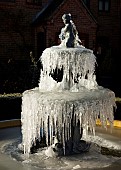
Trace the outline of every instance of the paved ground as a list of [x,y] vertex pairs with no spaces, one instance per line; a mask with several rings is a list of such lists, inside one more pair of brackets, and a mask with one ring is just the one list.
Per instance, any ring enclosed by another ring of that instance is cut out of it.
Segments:
[[[24,165],[26,164],[23,165],[21,162],[18,162],[12,159],[8,156],[2,153],[0,153],[0,170],[37,170],[39,169],[28,165]],[[6,141],[11,141],[11,140],[16,138],[20,136],[21,135],[21,131],[20,127],[13,127],[15,128],[0,129],[0,148],[4,143]],[[102,134],[105,139],[110,139],[108,140],[114,141],[121,145],[121,129],[115,128],[112,130],[112,134],[110,131],[110,129],[109,129],[106,131],[103,129],[99,127],[97,127],[97,133],[100,132],[98,133]],[[121,170],[121,158],[119,162],[119,160],[111,165],[110,167],[102,168],[97,168],[92,170]],[[80,170],[79,169],[78,166],[76,169]]]

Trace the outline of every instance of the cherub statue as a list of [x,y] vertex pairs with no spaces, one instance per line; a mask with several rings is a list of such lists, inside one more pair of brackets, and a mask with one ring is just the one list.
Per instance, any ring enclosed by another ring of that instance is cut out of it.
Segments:
[[71,19],[71,14],[64,14],[62,17],[62,19],[65,25],[65,27],[61,29],[61,33],[60,33],[59,37],[61,41],[61,42],[60,46],[69,47],[75,47],[80,46],[81,42],[82,43],[78,36],[78,32],[75,25]]

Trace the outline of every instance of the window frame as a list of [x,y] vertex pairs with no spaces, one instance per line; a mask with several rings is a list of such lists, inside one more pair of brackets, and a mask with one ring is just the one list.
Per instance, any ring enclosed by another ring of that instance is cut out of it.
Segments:
[[[110,12],[110,7],[111,3],[110,0],[98,0],[98,11],[101,12]],[[106,11],[106,3],[108,3],[108,9]],[[100,9],[100,3],[102,3],[102,9]]]

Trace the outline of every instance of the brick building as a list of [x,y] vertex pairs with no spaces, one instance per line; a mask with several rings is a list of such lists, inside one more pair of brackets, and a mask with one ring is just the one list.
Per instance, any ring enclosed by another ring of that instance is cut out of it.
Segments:
[[[119,71],[120,66],[119,62],[120,58],[121,32],[120,25],[121,27],[121,0],[73,0],[75,1],[69,0],[0,0],[0,22],[1,20],[0,29],[0,63],[9,63],[12,61],[23,64],[30,60],[29,56],[30,51],[33,51],[33,55],[37,61],[38,59],[44,49],[47,47],[58,44],[58,36],[62,27],[63,27],[63,23],[61,18],[64,13],[70,13],[79,33],[79,36],[83,43],[87,48],[93,49],[97,57],[97,61],[99,62],[99,67],[101,70],[101,74],[106,75],[111,75],[111,76]],[[3,68],[5,64],[1,64],[1,71]]]
[[[45,8],[36,15],[38,16],[34,19],[32,24],[36,31],[35,33],[36,41],[35,39],[36,44],[35,48],[38,48],[36,49],[38,58],[43,50],[43,49],[40,48],[43,46],[43,48],[48,47],[53,45],[57,45],[59,43],[59,39],[58,36],[60,33],[61,29],[64,25],[62,21],[62,15],[65,13],[71,13],[73,22],[74,22],[76,26],[79,33],[79,36],[83,43],[83,44],[85,47],[93,49],[96,42],[96,41],[97,21],[95,19],[88,9],[83,1],[77,0],[74,1],[70,0],[58,0],[57,2],[53,1],[52,2],[50,1],[49,5],[45,6]],[[43,43],[44,41],[44,45]]]

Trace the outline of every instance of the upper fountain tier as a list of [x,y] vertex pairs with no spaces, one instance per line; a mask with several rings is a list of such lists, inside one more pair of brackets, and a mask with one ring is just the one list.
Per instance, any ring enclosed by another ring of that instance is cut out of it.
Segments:
[[[41,57],[41,61],[43,66],[43,71],[42,69],[40,78],[41,80],[39,84],[39,89],[42,91],[61,91],[65,90],[74,91],[79,91],[85,88],[89,89],[93,89],[97,88],[97,85],[95,73],[95,67],[96,59],[92,51],[83,47],[69,48],[58,46],[53,46],[53,47],[45,49]],[[58,75],[62,77],[62,81],[58,82],[57,79]],[[54,75],[56,70],[56,76],[53,80]]]
[[71,19],[71,15],[69,14],[64,14],[62,17],[65,27],[61,29],[61,32],[59,36],[61,43],[59,46],[54,46],[50,48],[45,49],[40,59],[42,63],[43,67],[43,69],[40,76],[41,80],[39,84],[39,89],[42,91],[64,91],[62,90],[77,91],[77,92],[85,88],[89,89],[93,89],[97,88],[97,84],[96,79],[94,72],[95,72],[95,67],[96,59],[94,55],[92,50],[87,49],[83,46],[79,44],[81,44],[81,40],[79,39],[77,30],[75,25]]

